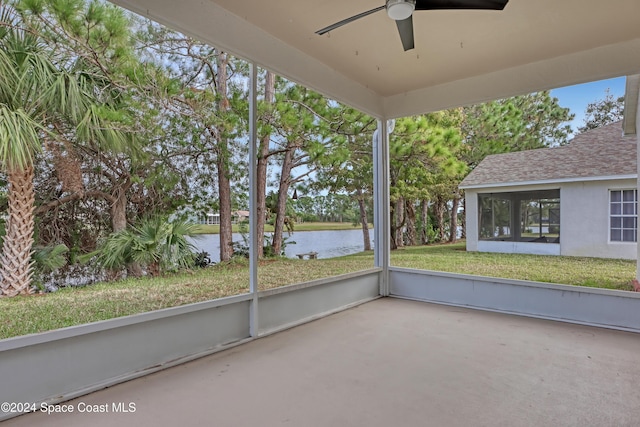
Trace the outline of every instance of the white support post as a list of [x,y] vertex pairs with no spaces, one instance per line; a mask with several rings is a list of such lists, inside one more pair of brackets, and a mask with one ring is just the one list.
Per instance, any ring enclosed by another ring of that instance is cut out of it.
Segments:
[[387,297],[390,293],[389,278],[390,252],[390,215],[389,176],[389,138],[388,125],[387,120],[378,120],[378,127],[374,134],[373,140],[374,190],[374,265],[383,269],[382,279],[380,287],[380,294]]
[[257,192],[256,188],[257,160],[257,65],[250,62],[249,112],[249,209],[250,213],[249,218],[249,244],[250,292],[252,296],[250,314],[250,335],[254,337],[258,336],[259,331],[258,306],[258,277],[257,214]]

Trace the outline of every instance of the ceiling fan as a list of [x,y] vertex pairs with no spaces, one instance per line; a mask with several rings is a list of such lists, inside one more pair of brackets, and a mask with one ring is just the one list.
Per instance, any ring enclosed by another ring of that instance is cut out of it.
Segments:
[[386,4],[343,20],[317,31],[316,34],[321,35],[361,18],[384,9],[386,9],[388,16],[395,21],[400,35],[404,50],[406,51],[414,48],[414,40],[412,16],[414,10],[449,10],[453,9],[482,10],[503,10],[509,0],[386,0]]

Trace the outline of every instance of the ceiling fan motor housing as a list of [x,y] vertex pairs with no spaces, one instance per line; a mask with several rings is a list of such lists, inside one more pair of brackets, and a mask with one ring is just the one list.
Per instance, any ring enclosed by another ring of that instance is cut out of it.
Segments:
[[403,20],[409,18],[412,14],[415,8],[416,0],[386,0],[386,8],[388,16],[392,19],[397,20]]

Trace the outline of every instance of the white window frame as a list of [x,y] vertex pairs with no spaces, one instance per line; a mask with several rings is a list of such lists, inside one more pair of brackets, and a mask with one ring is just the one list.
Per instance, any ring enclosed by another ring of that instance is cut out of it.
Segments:
[[[638,194],[637,189],[631,188],[622,188],[620,189],[610,189],[609,192],[608,215],[608,228],[609,242],[617,244],[637,244],[638,214]],[[613,240],[612,235],[614,228],[612,223],[614,218],[620,218],[621,222],[620,227],[615,227],[615,230],[620,230],[621,240]],[[625,240],[625,230],[634,230],[634,240]],[[624,201],[624,194],[629,191],[633,191],[634,197],[634,201]],[[624,227],[624,219],[633,218],[634,228]],[[612,213],[613,203],[620,204],[620,213]],[[625,214],[625,204],[629,205],[633,203],[632,213],[626,212]],[[613,202],[613,193],[620,193],[620,201]]]

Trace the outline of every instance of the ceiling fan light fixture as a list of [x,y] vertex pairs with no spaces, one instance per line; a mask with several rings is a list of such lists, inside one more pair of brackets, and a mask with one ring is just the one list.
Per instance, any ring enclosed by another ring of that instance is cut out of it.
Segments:
[[415,8],[415,0],[387,0],[386,4],[386,8],[388,16],[392,19],[397,20],[403,20],[409,18],[412,14]]

